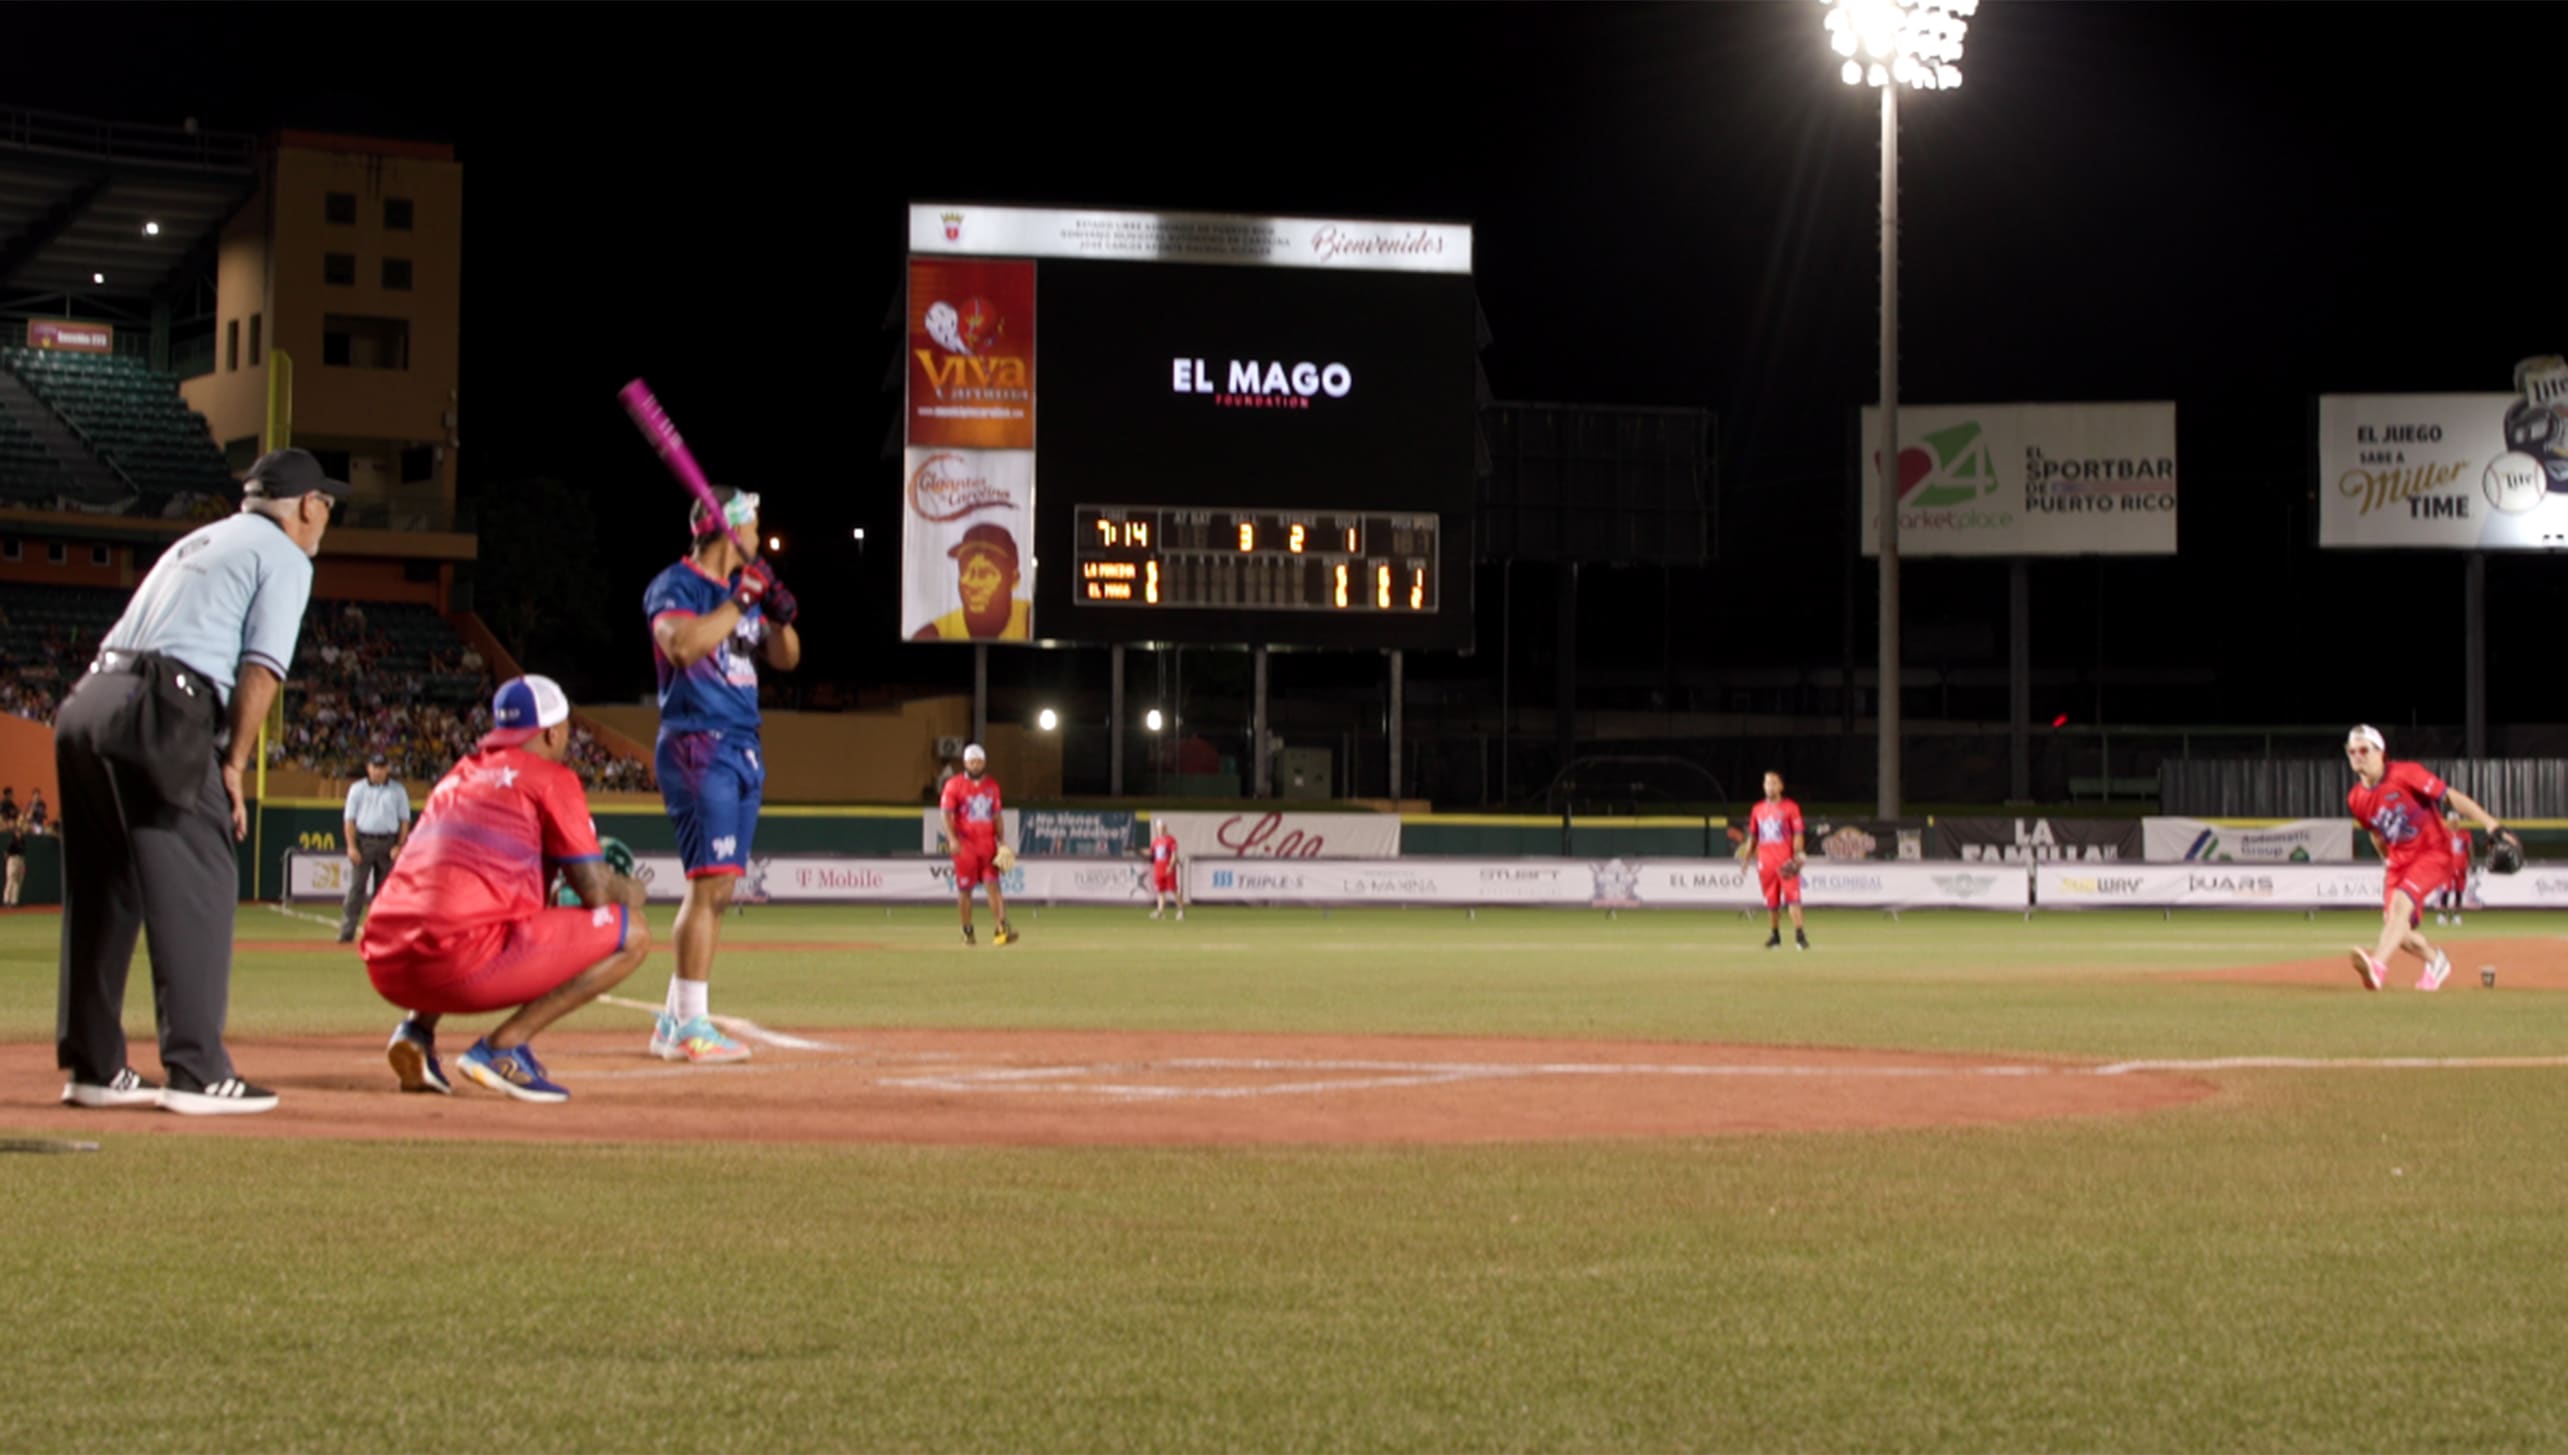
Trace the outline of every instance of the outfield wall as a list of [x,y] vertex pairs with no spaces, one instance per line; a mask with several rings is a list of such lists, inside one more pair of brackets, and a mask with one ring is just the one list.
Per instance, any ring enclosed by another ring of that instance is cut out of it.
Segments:
[[[1763,906],[1754,870],[1729,860],[1530,858],[1194,861],[1182,868],[1185,898],[1198,904],[1747,909]],[[2117,866],[1813,861],[1802,876],[1805,899],[1812,908],[1961,909],[2013,912],[2121,908],[2372,909],[2382,901],[2382,871],[2371,866]],[[753,902],[827,904],[949,902],[956,892],[951,864],[939,856],[757,855],[738,891]],[[1008,899],[1035,904],[1142,904],[1152,900],[1148,869],[1140,859],[1024,858],[1000,882]],[[2514,876],[2482,876],[2467,903],[2474,908],[2568,908],[2568,867],[2536,867]],[[291,856],[293,898],[335,901],[345,889],[345,855],[312,850]],[[684,873],[674,854],[640,853],[636,871],[654,901],[675,902],[684,893]]]

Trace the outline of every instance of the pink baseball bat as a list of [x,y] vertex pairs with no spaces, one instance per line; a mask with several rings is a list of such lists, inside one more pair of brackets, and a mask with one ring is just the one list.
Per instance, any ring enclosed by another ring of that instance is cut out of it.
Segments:
[[700,466],[644,380],[636,378],[621,389],[618,396],[631,418],[674,476],[696,496],[745,559],[753,559],[756,554],[736,533]]

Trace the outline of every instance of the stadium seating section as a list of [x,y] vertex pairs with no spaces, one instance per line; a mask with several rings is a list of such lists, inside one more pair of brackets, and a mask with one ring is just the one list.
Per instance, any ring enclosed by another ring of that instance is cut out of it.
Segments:
[[[203,418],[190,409],[179,394],[177,377],[151,370],[138,361],[118,356],[14,348],[0,351],[0,363],[44,403],[60,414],[105,463],[120,471],[142,497],[137,513],[160,515],[174,501],[189,495],[225,496],[234,490],[230,471]],[[19,500],[40,498],[48,484],[58,484],[59,471],[19,422],[0,426],[0,492]]]
[[[405,782],[431,783],[487,729],[487,701],[494,685],[484,664],[440,614],[423,604],[315,600],[308,609],[287,694],[284,739],[271,745],[270,764],[353,778],[373,751],[384,751]],[[62,696],[85,668],[128,600],[124,592],[0,582],[0,711],[50,722]],[[582,731],[575,736],[574,765],[591,787],[643,790],[653,786],[647,764],[614,756]]]
[[54,501],[67,485],[67,474],[22,422],[0,407],[0,502],[16,501],[31,504]]

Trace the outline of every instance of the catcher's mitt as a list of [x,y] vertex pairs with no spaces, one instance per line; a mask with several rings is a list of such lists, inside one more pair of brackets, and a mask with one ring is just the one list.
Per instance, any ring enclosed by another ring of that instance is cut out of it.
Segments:
[[2487,864],[2489,871],[2501,875],[2518,873],[2524,866],[2525,854],[2519,839],[2509,831],[2500,829],[2490,836]]
[[1002,873],[1010,872],[1016,864],[1017,856],[1012,846],[1001,844],[992,857],[992,865]]

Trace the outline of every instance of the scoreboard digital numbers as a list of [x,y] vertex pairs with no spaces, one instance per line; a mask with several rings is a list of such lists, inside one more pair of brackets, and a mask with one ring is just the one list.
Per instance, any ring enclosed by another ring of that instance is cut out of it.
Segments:
[[1429,614],[1440,610],[1439,518],[1433,514],[1374,514],[1355,511],[1261,510],[1079,505],[1074,512],[1074,597],[1086,606],[1390,615]]

